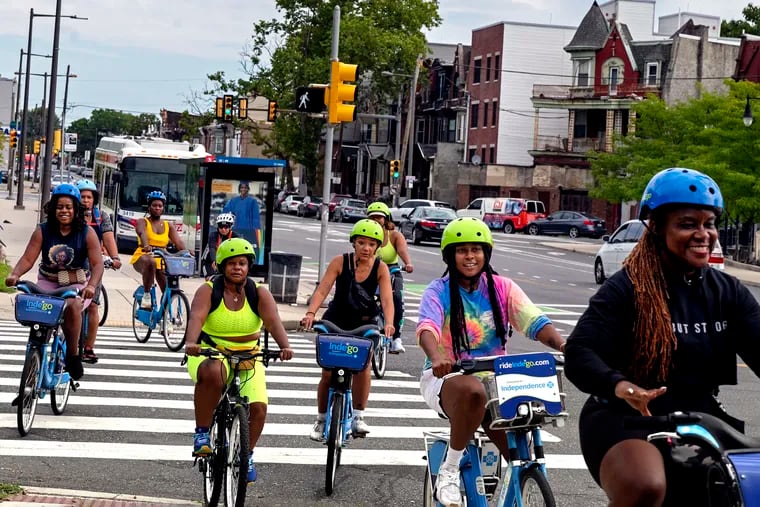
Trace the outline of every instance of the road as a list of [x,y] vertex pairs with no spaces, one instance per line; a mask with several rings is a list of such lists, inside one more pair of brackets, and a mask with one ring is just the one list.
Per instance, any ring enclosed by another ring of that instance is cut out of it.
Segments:
[[[168,497],[197,501],[201,498],[201,478],[190,457],[193,430],[192,385],[179,361],[182,356],[167,351],[159,340],[138,345],[128,329],[102,328],[97,349],[102,361],[87,368],[80,391],[73,394],[66,415],[54,417],[45,399],[40,405],[32,433],[21,440],[15,428],[15,414],[10,407],[21,370],[26,331],[13,322],[0,322],[0,405],[5,407],[0,416],[0,482]],[[424,354],[414,345],[413,331],[420,295],[426,284],[444,271],[438,246],[411,246],[415,272],[406,276],[408,319],[403,333],[407,354],[392,356],[385,380],[374,380],[367,417],[372,429],[368,439],[353,442],[344,454],[333,496],[326,499],[323,488],[326,447],[310,441],[307,436],[315,415],[315,388],[319,376],[310,335],[290,334],[297,355],[293,362],[272,365],[267,373],[270,402],[268,421],[256,455],[261,479],[249,489],[248,505],[410,505],[421,501],[423,469],[421,431],[446,425],[422,403],[417,381]],[[501,273],[514,279],[549,315],[564,334],[569,333],[597,287],[593,281],[591,257],[541,245],[547,239],[496,233],[493,266]],[[566,384],[569,418],[564,428],[547,428],[545,438],[550,480],[560,506],[604,506],[607,500],[586,471],[578,448],[577,417],[586,396]],[[320,224],[315,220],[275,216],[274,249],[304,255],[303,279],[316,279]],[[746,367],[739,367],[740,387],[724,389],[722,399],[732,413],[748,421],[748,433],[760,434],[760,412],[755,403],[745,403],[758,398],[760,384]],[[328,257],[348,251],[348,224],[329,224]],[[510,353],[539,350],[542,346],[516,335],[510,340]]]

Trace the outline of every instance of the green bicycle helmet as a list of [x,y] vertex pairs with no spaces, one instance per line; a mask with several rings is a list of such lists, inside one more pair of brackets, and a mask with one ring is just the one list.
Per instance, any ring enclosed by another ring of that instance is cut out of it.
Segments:
[[255,263],[255,257],[253,245],[242,237],[228,239],[222,242],[217,249],[216,257],[217,271],[222,274],[223,270],[223,265],[225,261],[233,257],[244,255],[248,257],[249,262],[249,266]]
[[384,232],[381,226],[376,221],[369,219],[362,219],[357,222],[352,229],[350,235],[350,241],[352,244],[356,236],[361,236],[374,239],[379,243],[382,244],[384,237]]
[[380,214],[388,220],[392,219],[391,218],[391,213],[389,207],[385,203],[381,202],[374,202],[369,205],[367,209],[367,216],[370,217],[374,215]]
[[445,254],[447,247],[458,244],[467,243],[482,243],[487,245],[492,249],[494,245],[492,234],[489,228],[484,222],[477,218],[471,217],[462,217],[454,220],[447,225],[442,234],[441,245],[441,251]]

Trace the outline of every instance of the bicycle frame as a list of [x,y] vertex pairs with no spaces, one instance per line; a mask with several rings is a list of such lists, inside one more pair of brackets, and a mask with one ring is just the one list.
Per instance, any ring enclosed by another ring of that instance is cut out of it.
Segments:
[[346,444],[347,440],[353,436],[351,431],[353,420],[352,392],[351,388],[352,376],[352,372],[337,368],[332,370],[331,383],[328,394],[328,408],[323,436],[325,442],[328,440],[330,427],[332,419],[332,407],[336,393],[342,395],[343,415],[339,423],[341,432],[341,442],[343,447]]
[[55,373],[56,365],[51,358],[55,358],[58,350],[62,350],[65,358],[66,352],[66,342],[60,329],[49,329],[40,328],[41,334],[43,337],[48,331],[53,333],[51,344],[36,341],[35,334],[36,330],[30,330],[30,334],[26,349],[26,357],[33,349],[39,349],[41,357],[41,368],[36,387],[39,399],[44,399],[48,391],[59,385],[70,381],[70,376],[68,372]]

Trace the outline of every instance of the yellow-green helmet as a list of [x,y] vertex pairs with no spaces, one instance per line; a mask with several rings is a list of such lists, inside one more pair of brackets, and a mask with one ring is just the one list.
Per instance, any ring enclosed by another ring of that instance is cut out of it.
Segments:
[[381,245],[384,239],[384,232],[381,226],[376,221],[369,219],[363,219],[356,222],[350,233],[350,241],[353,243],[355,236],[361,236],[377,240]]
[[473,217],[461,217],[454,220],[447,225],[442,234],[441,245],[441,251],[445,252],[446,248],[451,245],[466,243],[480,243],[485,244],[492,248],[494,244],[492,234],[488,226],[480,219]]
[[391,220],[391,213],[389,207],[385,203],[381,202],[374,202],[369,205],[367,209],[367,216],[370,217],[371,215],[381,213],[387,220]]
[[249,260],[249,267],[255,263],[255,254],[254,249],[251,243],[243,238],[238,237],[225,240],[217,247],[216,258],[217,269],[221,274],[223,269],[223,264],[227,259],[243,255],[247,256]]

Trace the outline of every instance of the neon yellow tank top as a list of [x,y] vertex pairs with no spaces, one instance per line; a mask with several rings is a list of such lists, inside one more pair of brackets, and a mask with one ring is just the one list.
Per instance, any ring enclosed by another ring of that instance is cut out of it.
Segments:
[[377,250],[376,256],[382,260],[385,264],[389,265],[398,264],[399,260],[398,254],[395,248],[392,243],[391,238],[391,232],[385,232],[388,236],[387,243],[384,245],[379,247]]
[[[262,320],[251,308],[243,293],[244,305],[240,310],[234,311],[227,308],[223,299],[215,310],[207,316],[206,320],[201,330],[210,336],[223,337],[240,337],[250,335],[260,331],[262,327]],[[212,286],[212,282],[206,282],[208,286]]]

